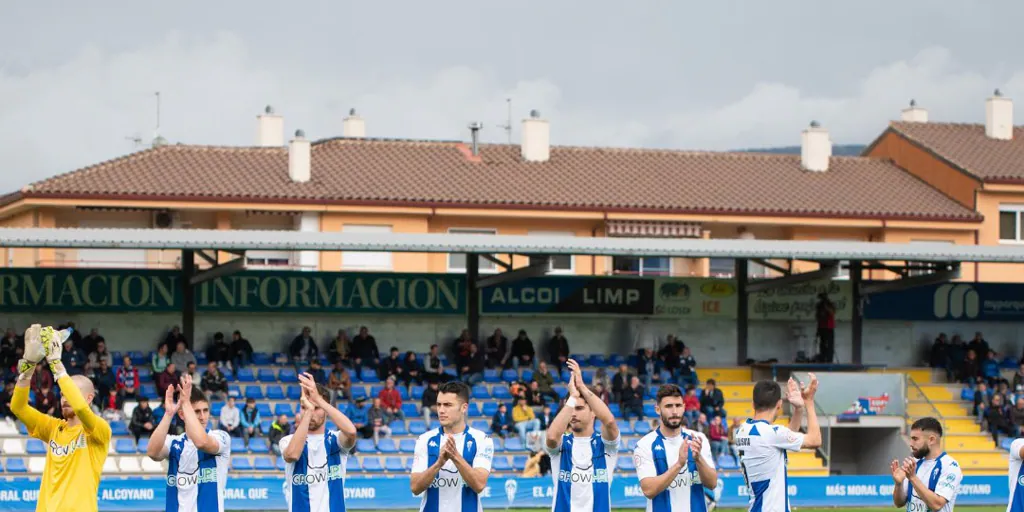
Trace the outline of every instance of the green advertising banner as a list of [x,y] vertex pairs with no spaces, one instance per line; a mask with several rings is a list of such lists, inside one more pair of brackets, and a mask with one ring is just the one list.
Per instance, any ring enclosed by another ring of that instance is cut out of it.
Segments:
[[[248,271],[202,283],[196,287],[195,298],[197,311],[253,312],[374,313],[461,315],[466,311],[466,289],[464,276],[440,274],[302,272],[296,271]],[[180,311],[182,302],[181,275],[176,271],[107,269],[2,269],[0,273],[0,311]]]
[[842,280],[832,281],[826,280],[769,289],[765,291],[749,294],[748,315],[749,319],[800,321],[814,321],[819,292],[825,293],[836,306],[836,321],[848,321],[852,319],[852,288],[849,281]]
[[653,316],[660,317],[687,318],[736,318],[738,305],[735,282],[731,280],[695,278],[655,278]]

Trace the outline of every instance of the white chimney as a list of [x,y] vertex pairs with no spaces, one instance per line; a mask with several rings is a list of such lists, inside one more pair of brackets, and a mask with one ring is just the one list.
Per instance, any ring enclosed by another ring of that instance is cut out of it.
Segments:
[[992,97],[988,98],[986,102],[986,119],[985,132],[988,137],[1001,140],[1011,140],[1013,136],[1013,104],[1011,99],[1003,97],[1000,91],[996,89]]
[[531,110],[529,118],[522,120],[522,127],[521,154],[523,160],[530,162],[545,162],[549,160],[550,156],[550,127],[548,121],[541,119],[540,114],[537,110]]
[[357,115],[354,108],[349,110],[349,114],[343,121],[343,137],[365,138],[366,136],[365,120]]
[[809,127],[802,132],[801,160],[802,166],[805,170],[819,172],[827,171],[832,153],[832,143],[827,130],[821,127],[817,121],[812,121]]
[[258,123],[257,130],[257,145],[263,147],[280,147],[284,145],[284,121],[282,116],[275,114],[272,106],[267,105],[263,114],[257,116]]
[[904,108],[901,112],[901,119],[906,122],[927,123],[928,121],[928,111],[925,109],[917,106],[915,100],[911,99],[909,108]]
[[311,174],[311,143],[306,139],[302,130],[295,131],[295,138],[289,142],[288,155],[289,153],[289,165],[288,169],[291,180],[295,182],[309,182]]

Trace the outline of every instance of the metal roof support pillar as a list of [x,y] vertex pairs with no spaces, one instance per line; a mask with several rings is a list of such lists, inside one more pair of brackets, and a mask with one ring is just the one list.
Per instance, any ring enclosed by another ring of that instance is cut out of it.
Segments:
[[745,365],[748,358],[748,296],[747,287],[749,279],[749,261],[745,259],[735,259],[735,273],[737,285],[737,323],[736,327],[737,345],[737,364],[741,365]]
[[470,253],[465,255],[466,261],[467,312],[467,327],[474,342],[479,344],[480,336],[480,299],[481,289],[476,285],[479,278],[479,258],[477,254]]
[[849,270],[850,282],[852,290],[851,297],[852,312],[851,325],[851,337],[852,345],[851,364],[861,364],[863,351],[863,303],[861,295],[862,271],[862,261],[852,260],[849,265]]
[[184,249],[181,254],[181,280],[180,284],[182,288],[182,333],[192,350],[195,351],[197,346],[195,338],[195,288],[191,281],[196,273],[194,250]]

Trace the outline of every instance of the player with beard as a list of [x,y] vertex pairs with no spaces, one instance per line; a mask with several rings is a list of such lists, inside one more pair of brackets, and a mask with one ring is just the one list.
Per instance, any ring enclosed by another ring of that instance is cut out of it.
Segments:
[[470,395],[470,387],[461,381],[450,381],[439,386],[436,404],[436,413],[441,426],[419,436],[415,445],[410,481],[410,487],[413,495],[422,496],[420,512],[479,512],[483,510],[480,496],[487,484],[494,452],[493,441],[482,431],[467,426],[466,417]]
[[[294,434],[286,436],[278,442],[286,466],[284,492],[289,512],[332,512],[345,510],[344,487],[347,459],[356,442],[357,428],[344,414],[330,404],[330,392],[324,387],[316,384],[310,374],[304,373],[299,378],[302,394],[300,398],[301,411]],[[338,426],[338,430],[324,432],[327,416]]]
[[718,483],[718,477],[714,463],[709,441],[703,433],[682,428],[685,407],[681,390],[676,385],[664,385],[659,388],[656,398],[656,411],[662,421],[659,428],[640,439],[634,451],[634,460],[641,490],[648,499],[647,512],[707,512],[705,489],[715,490]]
[[[556,490],[552,508],[553,512],[610,512],[610,489],[613,473],[617,463],[621,437],[615,418],[603,400],[585,386],[580,368],[575,360],[569,359],[567,365],[571,373],[568,400],[552,421],[547,431],[545,447],[552,461],[552,474]],[[595,431],[595,418],[602,422],[601,433]]]
[[[34,324],[26,330],[24,358],[19,361],[17,382],[11,402],[11,411],[27,428],[29,435],[46,443],[48,449],[36,507],[36,511],[96,511],[98,486],[112,434],[109,424],[93,412],[90,406],[95,394],[93,383],[83,375],[69,377],[61,360],[63,343],[71,336],[71,329],[57,331],[53,328]],[[63,420],[39,412],[28,404],[30,382],[36,366],[45,358],[61,393],[61,411]]]
[[898,460],[891,461],[891,469],[894,482],[893,501],[896,507],[906,507],[907,512],[952,512],[963,475],[959,463],[941,450],[942,442],[942,426],[936,418],[926,417],[916,421],[911,425],[910,436],[910,446],[913,457],[906,458],[901,465]]

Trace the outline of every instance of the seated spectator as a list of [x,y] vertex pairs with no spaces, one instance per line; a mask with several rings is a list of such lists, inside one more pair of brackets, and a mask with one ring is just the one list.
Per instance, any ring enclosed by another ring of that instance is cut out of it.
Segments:
[[347,399],[351,398],[351,379],[347,370],[342,366],[343,362],[339,360],[334,363],[334,368],[330,374],[327,387],[332,392],[332,403],[336,404],[338,400]]
[[167,345],[161,344],[158,348],[157,352],[154,353],[151,359],[151,370],[154,375],[164,372],[166,368],[171,362],[168,352]]
[[69,376],[84,375],[87,361],[86,355],[78,348],[74,346],[72,338],[68,338],[64,343],[61,359]]
[[540,422],[536,419],[534,411],[527,403],[525,398],[521,397],[517,400],[517,404],[512,413],[512,420],[520,438],[526,443],[528,432],[535,432],[540,430]]
[[370,335],[366,326],[361,326],[358,334],[353,338],[351,346],[352,350],[352,363],[357,373],[361,375],[362,367],[366,366],[373,369],[378,369],[380,362],[380,356],[378,347],[374,337]]
[[162,344],[160,345],[166,349],[166,353],[175,349],[179,343],[185,343],[188,347],[188,341],[181,332],[179,326],[173,326]]
[[1017,393],[1024,391],[1024,364],[1020,364],[1019,368],[1017,370],[1014,374],[1012,382],[1012,389]]
[[533,380],[541,397],[555,403],[559,402],[559,395],[553,390],[554,378],[549,371],[546,362],[542,361],[538,363],[538,369],[533,375]]
[[256,406],[255,399],[247,398],[245,406],[241,412],[240,422],[242,427],[242,436],[247,447],[251,437],[259,437],[261,434],[260,428],[261,416]]
[[739,457],[736,442],[735,440],[743,423],[742,419],[735,416],[732,420],[732,424],[729,433],[729,443],[730,453],[738,465],[739,461]]
[[219,417],[219,427],[226,432],[232,437],[243,437],[243,428],[241,424],[241,412],[236,405],[234,397],[229,396],[225,405],[221,410]]
[[96,345],[95,350],[88,354],[86,369],[91,370],[97,368],[100,361],[105,361],[108,368],[113,368],[112,354],[108,352],[104,341],[99,341]]
[[93,383],[98,397],[104,397],[111,391],[117,392],[117,383],[115,374],[108,365],[107,360],[100,358],[97,366],[94,368],[89,376]]
[[62,417],[59,401],[52,387],[48,386],[44,386],[35,396],[35,409],[47,415],[57,417]]
[[645,394],[645,389],[641,384],[637,376],[630,377],[630,385],[621,392],[622,400],[620,404],[620,408],[622,412],[622,416],[627,422],[631,415],[635,415],[638,420],[644,419],[643,405]]
[[554,415],[552,414],[550,405],[546,404],[542,406],[542,411],[538,418],[540,425],[540,430],[546,431],[550,425],[552,420],[554,419]]
[[379,443],[380,438],[390,436],[391,431],[387,424],[387,415],[381,405],[381,400],[378,398],[374,398],[371,406],[367,414],[370,436],[373,440],[375,445]]
[[698,419],[693,429],[691,430],[705,434],[706,437],[709,432],[709,425],[707,415],[701,413],[698,417]]
[[442,383],[449,381],[449,376],[444,373],[444,367],[439,354],[439,346],[436,344],[431,344],[430,351],[427,356],[424,371],[424,381]]
[[654,352],[650,349],[639,349],[637,355],[637,374],[642,380],[645,387],[650,388],[656,378],[656,360],[654,356]]
[[532,369],[535,365],[535,351],[533,343],[527,335],[526,330],[520,330],[517,337],[512,343],[512,347],[510,353],[511,364],[512,368],[518,371],[521,365]]
[[30,389],[37,397],[45,389],[54,387],[54,381],[51,372],[44,368],[47,366],[44,364],[40,364],[36,366],[30,381]]
[[384,423],[387,424],[397,420],[404,421],[404,415],[402,412],[402,401],[400,393],[395,387],[395,382],[393,377],[386,380],[384,389],[381,390],[379,395],[380,405],[384,413]]
[[1015,437],[1024,437],[1024,397],[1018,397],[1015,402],[1015,405],[1010,414],[1013,431],[1012,435]]
[[201,389],[209,395],[212,399],[221,400],[228,396],[228,384],[225,374],[219,370],[217,362],[209,361],[207,369],[202,378],[200,384]]
[[310,360],[308,372],[316,384],[326,386],[328,382],[328,375],[322,368],[319,359]]
[[690,347],[684,347],[679,358],[678,377],[678,382],[680,386],[686,386],[691,385],[696,387],[699,381],[697,375],[695,358],[692,356]]
[[556,326],[554,330],[554,334],[548,344],[548,355],[550,363],[556,368],[562,368],[567,362],[570,355],[570,350],[568,342],[563,333],[562,327]]
[[949,344],[945,333],[940,333],[936,338],[930,350],[929,361],[929,366],[938,369],[948,369],[949,363]]
[[436,408],[439,383],[435,381],[429,383],[422,396],[421,401],[421,414],[423,414],[425,423],[429,425],[431,421],[431,413],[436,413]]
[[3,338],[0,338],[0,365],[6,370],[17,365],[18,361],[17,350],[19,339],[13,329],[8,328]]
[[462,376],[461,368],[468,365],[471,347],[476,345],[468,329],[463,329],[459,337],[453,341],[453,351],[455,365],[460,377]]
[[718,416],[724,419],[726,415],[724,408],[724,396],[721,390],[717,389],[715,379],[707,379],[706,386],[700,398],[701,408],[702,412],[709,417]]
[[[89,334],[82,338],[82,348],[90,354],[97,351],[100,343],[105,343],[105,339],[99,332],[98,328],[95,327],[91,329]],[[108,361],[111,367],[113,367],[112,361]]]
[[109,387],[106,394],[102,396],[100,400],[97,400],[101,409],[101,415],[107,422],[120,421],[124,419],[123,409],[124,401],[117,392],[116,387]]
[[358,397],[353,404],[352,402],[344,413],[352,422],[356,429],[363,438],[370,438],[373,434],[373,430],[372,426],[369,422],[369,415],[370,406],[366,404],[365,397]]
[[319,350],[311,335],[311,327],[305,326],[300,334],[294,338],[289,347],[289,355],[297,373],[303,372],[308,366],[310,361],[318,359],[319,355]]
[[254,351],[252,346],[248,340],[242,336],[239,330],[235,330],[232,335],[232,341],[230,345],[230,356],[232,364],[232,368],[234,372],[251,364]]
[[998,361],[996,352],[989,350],[985,359],[981,365],[981,371],[982,377],[986,379],[991,387],[995,387],[997,382],[1001,379],[1000,372],[999,361]]
[[611,404],[611,396],[607,388],[605,388],[603,384],[599,383],[593,386],[593,390],[594,394],[606,404]]
[[984,423],[988,430],[991,434],[994,442],[999,445],[999,435],[1013,435],[1015,430],[1011,428],[1008,409],[1004,404],[1000,395],[994,395],[989,406],[985,410]]
[[476,344],[470,344],[468,356],[458,363],[458,372],[461,380],[471,387],[483,381],[484,377],[485,361]]
[[207,350],[207,357],[208,361],[220,367],[229,366],[231,359],[231,350],[229,345],[228,345],[222,332],[215,332],[212,343]]
[[987,385],[984,381],[978,381],[975,386],[975,390],[973,400],[974,403],[972,413],[976,416],[978,423],[982,422],[985,412],[985,408],[989,405],[990,392]]
[[154,412],[150,407],[148,398],[144,397],[139,397],[137,405],[133,411],[129,424],[129,430],[135,438],[136,444],[141,437],[149,438],[155,428]]
[[972,350],[966,350],[966,357],[961,365],[960,382],[968,384],[973,384],[981,375],[980,361],[978,361],[976,353]]
[[276,420],[270,425],[268,436],[268,441],[271,451],[278,456],[282,456],[279,444],[281,439],[291,434],[292,432],[292,427],[286,415],[283,414],[278,416]]
[[513,425],[511,416],[508,412],[506,404],[500,403],[497,411],[492,417],[492,422],[490,427],[493,434],[499,437],[504,438],[508,435],[513,433]]
[[201,377],[198,373],[196,366],[196,361],[188,361],[185,372],[183,375],[186,374],[190,376],[194,382],[200,382]]
[[545,403],[545,397],[540,393],[538,383],[535,381],[530,381],[525,391],[525,395],[528,405],[535,407],[543,406]]
[[722,422],[722,417],[716,416],[712,418],[709,428],[708,435],[711,445],[711,449],[714,460],[717,460],[719,457],[728,453],[728,443],[729,437],[725,427]]
[[508,340],[503,334],[501,329],[495,329],[494,333],[485,340],[485,363],[488,369],[492,369],[496,367],[505,367],[509,355],[508,344]]
[[0,392],[0,418],[5,418],[14,419],[15,417],[11,409],[11,403],[14,391],[14,381],[8,381],[4,383],[4,387],[2,392]]
[[404,385],[408,388],[414,385],[423,385],[423,370],[421,364],[413,351],[407,351],[405,357],[403,364],[403,371],[400,377]]
[[378,372],[380,380],[385,381],[393,377],[397,379],[401,377],[404,369],[404,361],[401,359],[399,349],[396,347],[390,347],[389,356],[380,363],[380,367]]
[[187,371],[189,362],[195,363],[196,359],[191,351],[186,346],[185,342],[179,342],[175,350],[171,355],[171,363],[173,363],[175,367],[181,371]]
[[140,384],[138,370],[133,367],[130,356],[123,356],[122,365],[118,370],[116,376],[116,385],[119,392],[123,398],[136,398],[136,394]]
[[166,367],[164,371],[155,376],[155,380],[157,395],[161,397],[164,396],[168,387],[177,385],[179,378],[176,372],[176,368],[174,363],[169,363]]
[[619,372],[614,375],[612,379],[611,392],[612,400],[620,404],[623,400],[623,393],[630,384],[630,375],[627,365],[624,363],[619,365]]
[[351,342],[345,329],[339,329],[335,338],[329,344],[327,348],[327,356],[328,360],[332,365],[339,362],[349,366],[350,362]]
[[608,376],[607,369],[603,367],[596,370],[592,380],[591,385],[595,387],[600,384],[604,389],[610,393],[612,386],[612,379]]
[[689,385],[686,389],[686,393],[683,400],[684,402],[684,416],[687,427],[692,430],[700,415],[700,401],[696,394],[696,390],[694,385]]

